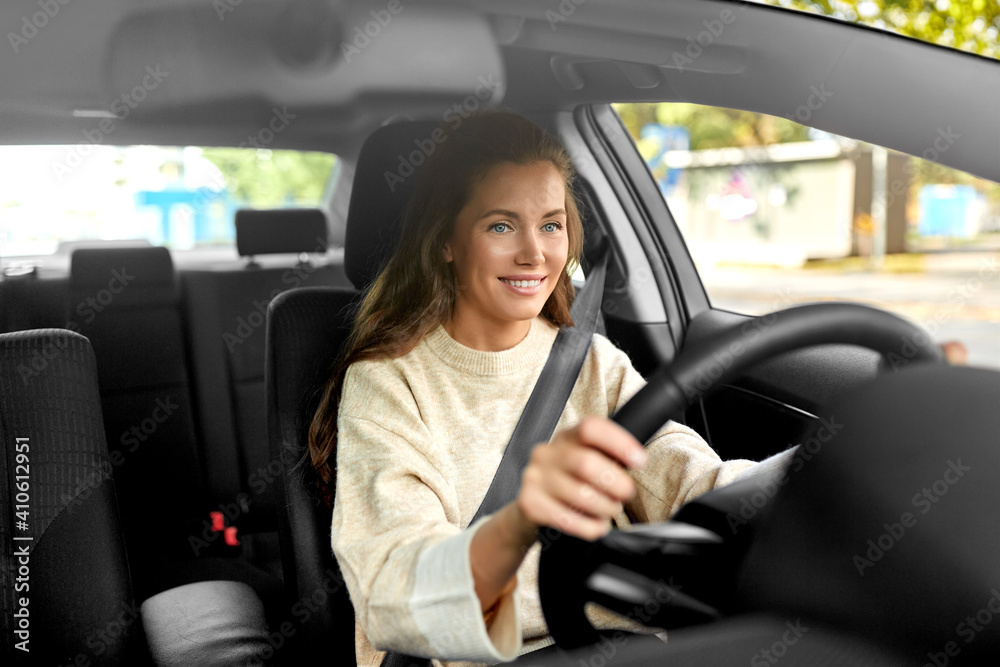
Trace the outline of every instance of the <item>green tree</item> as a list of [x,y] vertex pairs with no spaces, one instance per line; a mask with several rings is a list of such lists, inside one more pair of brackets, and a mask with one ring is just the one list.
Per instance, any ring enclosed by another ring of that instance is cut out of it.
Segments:
[[225,178],[227,190],[236,197],[248,202],[255,207],[277,207],[300,204],[314,204],[321,201],[337,157],[328,153],[259,149],[213,147],[203,149],[203,156],[219,168]]
[[936,44],[947,46],[993,58],[1000,58],[1000,4],[995,0],[762,0],[766,4],[812,12],[895,32]]

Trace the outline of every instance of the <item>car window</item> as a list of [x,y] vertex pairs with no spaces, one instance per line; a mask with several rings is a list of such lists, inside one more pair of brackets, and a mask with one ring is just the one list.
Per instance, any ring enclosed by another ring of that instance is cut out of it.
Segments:
[[692,256],[713,307],[756,316],[798,303],[845,299],[879,306],[922,324],[939,340],[960,339],[970,348],[970,363],[1000,367],[1000,184],[930,162],[954,143],[958,135],[949,126],[942,126],[922,157],[910,156],[810,128],[795,121],[745,111],[687,104],[616,104],[616,108],[662,192]]
[[238,208],[325,207],[337,157],[326,153],[244,148],[139,146],[109,146],[86,143],[78,145],[26,146],[0,146],[0,259],[54,254],[63,242],[139,240],[181,251],[233,246],[235,237],[234,214]]

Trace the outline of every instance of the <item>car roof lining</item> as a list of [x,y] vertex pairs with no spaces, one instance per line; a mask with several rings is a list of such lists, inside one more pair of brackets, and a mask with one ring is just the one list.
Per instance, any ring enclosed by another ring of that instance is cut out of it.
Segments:
[[[5,88],[0,94],[0,143],[77,143],[99,120],[71,116],[72,109],[105,108],[151,64],[171,72],[170,84],[118,120],[105,142],[119,144],[238,145],[267,124],[276,106],[291,109],[297,118],[268,147],[325,150],[351,156],[363,137],[389,117],[442,118],[451,106],[475,94],[485,78],[498,83],[491,101],[519,110],[568,110],[582,104],[616,101],[677,101],[736,108],[792,118],[819,129],[878,144],[1000,181],[996,149],[1000,144],[1000,62],[880,31],[781,8],[719,0],[678,0],[669,3],[608,0],[567,1],[554,7],[527,1],[405,4],[393,21],[409,28],[393,30],[391,21],[360,54],[326,50],[311,64],[292,66],[281,55],[288,48],[269,27],[280,22],[280,3],[273,0],[246,1],[220,20],[211,5],[184,0],[160,0],[137,7],[126,0],[112,0],[89,12],[75,12],[73,20],[55,20],[15,57],[0,61]],[[384,4],[341,1],[341,38],[371,21]],[[20,24],[20,10],[7,4],[0,8],[3,24]],[[942,151],[933,145],[943,135],[958,137]]]

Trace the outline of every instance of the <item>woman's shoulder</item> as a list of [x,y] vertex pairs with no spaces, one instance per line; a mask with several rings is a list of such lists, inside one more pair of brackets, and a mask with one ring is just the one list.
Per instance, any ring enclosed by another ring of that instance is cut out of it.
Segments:
[[605,335],[598,333],[594,333],[588,357],[603,368],[612,368],[627,369],[632,367],[628,355],[611,341]]
[[345,372],[340,403],[340,415],[362,415],[371,412],[397,411],[401,413],[410,412],[415,406],[404,365],[399,363],[399,358],[379,357],[355,361],[349,365]]

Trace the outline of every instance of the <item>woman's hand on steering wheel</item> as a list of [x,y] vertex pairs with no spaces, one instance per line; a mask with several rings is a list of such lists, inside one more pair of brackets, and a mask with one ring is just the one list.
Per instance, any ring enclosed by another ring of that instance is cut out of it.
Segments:
[[536,529],[542,526],[550,526],[583,539],[593,540],[603,536],[610,530],[612,518],[622,511],[623,503],[635,495],[635,484],[625,468],[641,468],[645,463],[647,455],[640,443],[625,429],[607,418],[586,417],[575,427],[557,432],[550,442],[536,446],[522,475],[522,482],[516,505],[524,519]]

